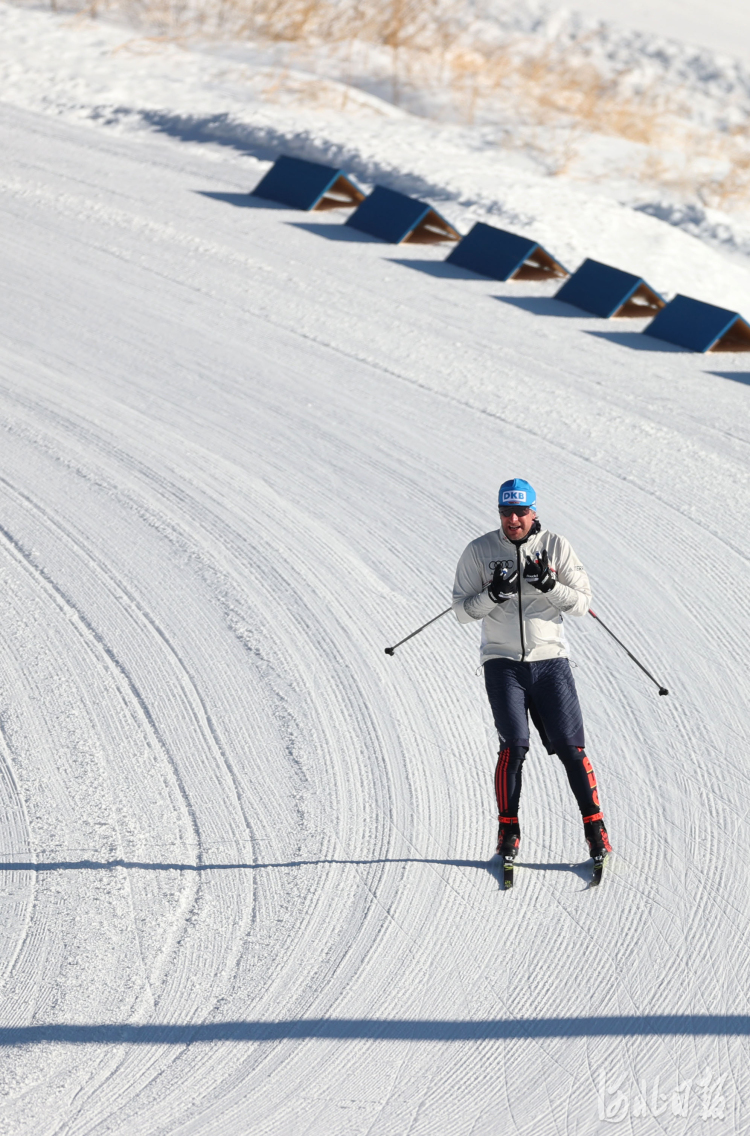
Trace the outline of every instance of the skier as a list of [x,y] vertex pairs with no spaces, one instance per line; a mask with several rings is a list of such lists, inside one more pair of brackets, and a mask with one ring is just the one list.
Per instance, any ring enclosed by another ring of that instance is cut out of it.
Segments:
[[518,813],[523,763],[529,748],[529,714],[548,752],[559,756],[582,814],[585,839],[598,870],[611,849],[600,806],[595,775],[585,749],[583,721],[562,627],[563,613],[582,617],[589,609],[591,593],[588,577],[567,540],[542,528],[536,514],[536,492],[526,480],[515,478],[500,485],[498,504],[502,526],[470,542],[457,565],[452,605],[460,624],[482,619],[481,661],[487,694],[501,743],[494,781],[499,818],[497,853],[510,868],[520,845]]

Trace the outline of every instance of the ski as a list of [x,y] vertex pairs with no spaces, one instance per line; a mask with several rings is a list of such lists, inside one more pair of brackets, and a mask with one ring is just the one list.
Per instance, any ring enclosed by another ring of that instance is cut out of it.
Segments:
[[[508,890],[512,888],[514,883],[514,857],[504,857],[496,853],[492,858],[489,863],[490,870],[497,880],[502,890]],[[499,873],[502,868],[502,879]]]
[[601,882],[604,865],[607,859],[606,853],[604,856],[594,858],[594,867],[590,883],[590,887],[597,887]]

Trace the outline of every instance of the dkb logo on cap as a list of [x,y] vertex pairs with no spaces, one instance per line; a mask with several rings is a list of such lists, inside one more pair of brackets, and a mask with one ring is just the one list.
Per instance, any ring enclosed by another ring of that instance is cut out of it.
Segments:
[[532,484],[520,478],[513,478],[502,483],[498,496],[498,504],[500,508],[516,505],[528,507],[532,509],[536,508],[536,494]]

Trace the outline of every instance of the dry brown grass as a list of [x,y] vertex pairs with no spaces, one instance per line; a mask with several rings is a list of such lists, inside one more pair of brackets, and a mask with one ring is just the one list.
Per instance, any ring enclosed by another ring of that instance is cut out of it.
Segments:
[[[290,67],[300,62],[317,69],[315,53],[324,47],[332,77],[357,82],[357,74],[366,75],[368,50],[395,103],[419,108],[422,94],[432,115],[463,124],[510,122],[505,144],[535,148],[534,131],[545,132],[539,144],[551,173],[562,173],[574,164],[580,144],[587,134],[611,135],[645,147],[648,153],[637,160],[639,178],[682,189],[689,185],[705,204],[725,205],[748,199],[750,188],[750,133],[747,128],[718,134],[693,126],[688,107],[656,85],[638,90],[627,72],[603,76],[584,38],[577,41],[573,51],[531,36],[488,40],[486,27],[467,27],[459,0],[86,0],[77,10],[94,17],[106,9],[125,16],[151,36],[180,40],[194,36],[241,40],[277,47]],[[75,5],[77,0],[49,0],[53,6]]]
[[715,148],[717,161],[724,165],[724,170],[720,174],[699,179],[696,189],[697,195],[703,204],[720,208],[747,207],[750,202],[750,130],[746,128],[731,131]]
[[693,197],[706,207],[722,210],[741,208],[747,209],[750,204],[750,129],[740,129],[719,133],[693,127],[684,127],[679,133],[677,157],[673,148],[667,158],[657,149],[649,150],[641,164],[639,175],[641,181],[658,185],[683,197]]

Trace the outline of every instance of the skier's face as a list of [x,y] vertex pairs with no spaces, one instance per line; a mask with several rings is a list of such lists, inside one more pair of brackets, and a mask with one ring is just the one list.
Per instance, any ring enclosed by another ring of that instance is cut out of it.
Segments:
[[523,539],[527,536],[536,517],[536,513],[531,509],[520,507],[515,510],[506,508],[501,511],[501,522],[504,535],[509,539],[514,541]]

